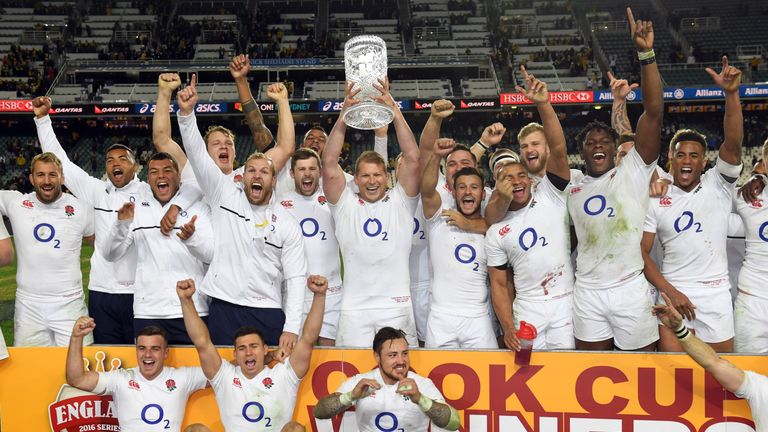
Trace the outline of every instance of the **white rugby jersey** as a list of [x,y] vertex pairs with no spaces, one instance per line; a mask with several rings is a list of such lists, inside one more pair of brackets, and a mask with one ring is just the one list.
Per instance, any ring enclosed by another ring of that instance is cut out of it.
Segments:
[[0,240],[2,240],[10,237],[10,236],[5,226],[5,224],[2,219],[2,215],[0,215]]
[[750,408],[756,431],[761,432],[768,429],[768,377],[752,371],[744,371],[744,381],[734,394],[738,397],[742,398],[746,400]]
[[408,197],[400,184],[396,184],[394,188],[387,191],[384,197],[375,203],[368,202],[354,194],[350,188],[346,187],[336,205],[330,205],[335,222],[336,234],[342,253],[345,271],[343,286],[342,310],[386,309],[392,307],[411,307],[409,267],[413,219],[418,197]]
[[278,363],[272,368],[265,366],[261,372],[251,379],[246,378],[239,367],[222,360],[220,368],[211,381],[222,422],[226,431],[231,432],[272,431],[280,431],[284,425],[291,421],[300,380],[292,369],[289,358],[283,363]]
[[92,392],[101,395],[108,394],[113,396],[121,432],[155,432],[180,431],[188,398],[191,393],[206,387],[207,381],[200,367],[183,367],[177,368],[165,366],[160,374],[151,381],[145,379],[137,367],[99,373],[98,383]]
[[438,211],[427,221],[430,256],[433,276],[431,290],[430,312],[474,318],[488,315],[489,305],[489,289],[487,281],[487,273],[486,254],[484,244],[484,235],[468,232],[447,224],[447,219]]
[[205,144],[197,126],[195,114],[187,116],[176,115],[190,165],[211,208],[212,218],[214,255],[200,289],[206,295],[239,305],[258,308],[282,308],[281,282],[286,281],[287,286],[284,330],[298,335],[306,287],[307,264],[303,238],[297,221],[280,206],[269,205],[263,216],[248,201],[242,188],[221,172],[205,150]]
[[[43,151],[51,152],[61,159],[66,187],[79,199],[94,209],[94,231],[97,238],[105,237],[117,219],[117,212],[127,201],[135,202],[137,194],[144,188],[149,189],[148,185],[135,178],[122,188],[117,188],[108,180],[101,180],[91,176],[78,166],[69,160],[66,153],[55,136],[49,115],[35,120],[38,137]],[[106,260],[104,252],[97,244],[89,262],[91,263],[88,290],[114,294],[133,294],[133,288],[136,271],[136,254],[133,250],[123,256],[120,260],[113,262]]]
[[646,164],[635,148],[632,148],[622,160],[621,164],[599,177],[586,176],[570,188],[567,204],[569,213],[573,221],[578,240],[577,251],[576,286],[583,289],[605,289],[619,286],[640,274],[644,266],[640,245],[643,231],[643,224],[648,206],[648,185],[657,163]]
[[768,253],[768,189],[764,189],[754,202],[747,204],[738,193],[734,198],[734,204],[736,211],[743,221],[746,240],[746,252],[745,257],[738,280],[738,289],[747,293],[764,299],[768,299]]
[[[278,203],[298,221],[304,240],[309,274],[325,276],[328,280],[328,295],[341,294],[341,281],[339,247],[335,232],[335,227],[330,207],[320,187],[312,196],[305,196],[293,191],[282,194],[277,198]],[[308,289],[304,299],[312,299],[313,294]]]
[[[371,379],[377,381],[382,387],[370,395],[355,402],[355,415],[360,432],[400,431],[405,432],[418,432],[427,431],[431,421],[418,405],[406,397],[397,393],[398,383],[387,385],[381,375],[380,368],[365,373],[356,375],[343,382],[337,391],[342,394],[353,390],[359,381],[363,379]],[[409,371],[407,377],[414,380],[420,393],[436,402],[445,403],[444,398],[431,380]]]
[[[195,234],[184,243],[176,234],[177,228],[168,236],[161,234],[159,222],[172,204],[161,205],[150,192],[139,193],[136,200],[133,220],[120,221],[116,220],[106,237],[96,239],[97,243],[104,252],[107,259],[118,260],[132,248],[138,256],[133,308],[135,318],[150,319],[160,319],[179,318],[183,316],[180,302],[176,290],[177,281],[189,278],[193,279],[198,287],[205,277],[205,263],[196,257],[187,247],[202,249],[201,256],[212,256],[213,235],[210,223],[210,209],[201,201],[178,213],[176,228],[188,223],[196,214]],[[197,290],[192,299],[200,316],[208,315],[208,299]]]
[[432,272],[428,244],[428,229],[423,212],[423,204],[420,195],[414,215],[413,225],[411,251],[409,257],[410,281],[411,286],[420,289],[428,289],[432,278]]
[[46,302],[61,301],[65,299],[82,296],[83,290],[80,263],[80,255],[83,237],[93,235],[93,210],[89,205],[67,193],[62,194],[55,202],[47,204],[42,203],[34,192],[25,195],[15,191],[0,191],[0,213],[8,217],[12,225],[17,261],[16,281],[17,285],[17,295],[36,301]]
[[651,198],[644,226],[644,231],[655,233],[663,249],[663,264],[660,269],[665,279],[678,289],[730,289],[726,246],[733,195],[733,186],[723,176],[717,166],[702,174],[700,183],[687,193],[672,183],[669,187],[668,194],[661,198]]
[[505,264],[513,269],[516,298],[527,300],[545,300],[556,298],[572,291],[574,284],[574,277],[571,261],[569,218],[566,205],[567,192],[558,190],[546,176],[532,189],[530,202],[522,209],[508,212],[504,219],[490,227],[486,235],[486,249],[488,257],[488,266],[497,267]]

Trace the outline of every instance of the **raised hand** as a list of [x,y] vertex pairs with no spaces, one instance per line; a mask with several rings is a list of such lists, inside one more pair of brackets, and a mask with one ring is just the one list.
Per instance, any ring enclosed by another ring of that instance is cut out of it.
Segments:
[[609,85],[614,99],[619,99],[624,100],[630,92],[639,87],[638,83],[629,84],[626,79],[617,79],[609,70],[608,74],[608,78],[611,80]]
[[96,325],[94,319],[90,317],[86,316],[82,316],[76,320],[73,329],[71,336],[81,338],[91,333],[94,329]]
[[176,73],[164,73],[159,75],[158,80],[158,86],[160,91],[169,94],[181,86],[181,80],[180,76]]
[[506,131],[506,129],[501,122],[496,122],[486,127],[483,131],[481,138],[482,143],[490,148],[499,144],[503,138]]
[[741,78],[742,72],[734,66],[730,66],[727,57],[723,55],[722,60],[722,69],[720,73],[716,73],[713,69],[708,67],[705,70],[717,85],[722,88],[724,92],[737,92],[741,83]]
[[242,54],[234,56],[229,64],[229,69],[232,76],[234,80],[237,80],[246,78],[248,74],[250,69],[250,65],[249,60],[247,55]]
[[131,202],[126,202],[118,211],[118,220],[120,221],[133,220],[135,211],[135,203]]
[[177,281],[176,290],[178,297],[182,300],[187,299],[191,299],[196,290],[194,280],[192,279],[184,279],[186,280]]
[[196,215],[193,215],[189,222],[183,225],[177,235],[182,241],[186,241],[194,235],[195,231],[195,224],[197,217]]
[[495,191],[497,191],[501,196],[507,200],[511,201],[513,197],[513,192],[515,187],[511,178],[504,177],[497,181]]
[[163,235],[168,236],[175,226],[180,209],[177,205],[171,205],[161,220],[160,226],[160,230]]
[[283,100],[288,100],[288,93],[287,89],[283,83],[273,83],[268,86],[267,92],[267,96],[272,100],[276,102]]
[[653,25],[652,21],[635,20],[631,8],[627,8],[627,16],[632,40],[637,50],[638,51],[643,52],[650,51],[653,47],[654,40]]
[[525,81],[525,88],[519,86],[515,86],[516,90],[523,95],[536,104],[548,103],[549,101],[547,85],[543,81],[536,79],[533,75],[528,73],[524,65],[520,64],[520,69]]
[[285,356],[291,355],[290,354],[296,345],[298,338],[296,334],[288,332],[283,332],[279,339],[279,346],[286,354]]
[[446,156],[454,149],[455,145],[455,141],[451,138],[440,138],[435,141],[434,154],[439,157],[442,158]]
[[751,204],[756,201],[765,188],[764,176],[759,175],[755,175],[746,183],[740,188],[738,192],[743,199],[744,199],[746,203]]
[[355,98],[363,89],[354,89],[354,82],[345,82],[345,98],[343,102],[343,109],[347,109],[361,102],[361,100]]
[[413,403],[418,404],[421,397],[421,394],[415,381],[411,378],[404,378],[398,382],[398,386],[396,392],[401,395],[408,397]]
[[32,104],[34,112],[36,118],[40,118],[48,115],[52,105],[52,101],[50,97],[41,96],[33,99]]
[[399,107],[393,98],[390,92],[390,88],[388,78],[384,77],[383,79],[378,79],[378,84],[374,82],[373,87],[381,92],[381,96],[374,97],[373,99],[378,102],[388,106],[394,110],[399,112]]
[[193,73],[190,84],[177,93],[177,102],[179,106],[179,114],[184,116],[192,114],[193,111],[198,99],[196,88],[197,80],[197,75]]
[[328,286],[328,281],[324,276],[316,275],[310,275],[307,279],[307,286],[313,293],[318,294],[326,294]]
[[431,107],[431,116],[439,118],[444,119],[452,115],[455,109],[454,105],[451,101],[443,99],[439,99],[434,102]]
[[368,396],[376,390],[381,389],[381,384],[376,381],[376,380],[365,378],[360,380],[352,391],[352,399],[357,400]]

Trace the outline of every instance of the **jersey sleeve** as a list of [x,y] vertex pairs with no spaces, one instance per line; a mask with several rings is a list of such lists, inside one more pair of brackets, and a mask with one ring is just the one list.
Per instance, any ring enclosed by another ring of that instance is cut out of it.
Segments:
[[434,384],[429,378],[421,377],[421,380],[417,384],[419,388],[419,392],[423,394],[427,397],[433,400],[441,403],[445,403],[444,397]]
[[[397,194],[400,199],[405,207],[408,211],[410,215],[414,215],[418,206],[419,194],[417,194],[413,197],[409,197],[400,183],[396,183],[395,187],[393,192]],[[437,213],[440,214],[439,210]]]
[[85,201],[91,206],[96,205],[98,192],[104,189],[104,182],[91,176],[85,171],[70,160],[54,133],[50,116],[46,116],[41,118],[35,118],[35,122],[39,141],[44,152],[50,152],[55,154],[62,162],[65,185],[76,197]]
[[301,380],[296,374],[290,362],[290,357],[287,357],[284,363],[277,363],[273,369],[276,372],[280,373],[280,375],[284,377],[294,386],[298,386]]
[[282,217],[285,224],[283,247],[281,258],[284,279],[287,286],[285,309],[286,320],[284,326],[284,331],[293,333],[298,335],[300,328],[306,289],[307,263],[303,236],[297,223],[292,216],[284,212]]
[[332,212],[335,221],[337,219],[338,215],[343,213],[344,209],[348,207],[354,200],[354,194],[350,186],[346,186],[343,191],[336,204],[332,204],[329,200],[328,205]]
[[620,164],[616,169],[620,175],[624,177],[632,187],[636,195],[627,199],[641,199],[648,196],[649,183],[653,173],[657,166],[656,160],[650,164],[646,164],[634,146],[622,160]]
[[205,388],[208,382],[208,381],[200,367],[183,367],[176,370],[183,373],[184,379],[184,384],[186,393],[191,393],[198,390]]
[[222,360],[221,364],[219,369],[214,376],[210,381],[214,389],[218,389],[225,385],[227,381],[234,373],[236,367],[230,363],[226,361]]
[[181,184],[177,193],[171,201],[171,204],[178,206],[180,209],[184,210],[189,208],[203,198],[203,193],[199,186],[199,185],[192,169],[189,164],[186,164],[181,173]]
[[568,191],[568,186],[566,185],[565,189],[559,190],[552,182],[549,177],[549,173],[542,178],[542,179],[535,187],[536,191],[547,196],[549,200],[557,203],[561,203],[565,205],[567,197]]
[[133,227],[133,221],[121,221],[116,219],[106,236],[98,236],[96,239],[96,246],[107,260],[111,262],[115,262],[122,258],[128,250],[133,244],[134,240]]
[[702,176],[705,178],[703,181],[711,182],[717,189],[719,194],[730,199],[735,195],[734,184],[736,180],[739,176],[744,164],[732,165],[724,161],[718,157],[714,167]]
[[352,391],[361,379],[366,378],[362,375],[358,374],[352,377],[351,377],[343,382],[337,390],[336,392],[343,394]]
[[9,212],[12,207],[13,203],[17,201],[23,195],[17,191],[0,191],[0,214],[2,215],[9,216]]
[[2,215],[0,215],[0,240],[3,240],[10,237],[10,236],[7,230],[4,222],[2,218]]
[[214,235],[211,223],[211,215],[210,208],[206,205],[202,203],[196,205],[188,210],[193,215],[197,216],[195,223],[195,232],[190,238],[183,242],[193,256],[204,263],[209,264],[212,262],[214,251]]
[[83,237],[93,236],[95,233],[95,211],[93,206],[86,206],[85,210],[86,212],[86,216]]
[[768,399],[768,377],[765,376],[749,370],[744,371],[744,381],[734,394],[739,397],[748,401],[751,409],[752,408],[755,413],[759,407],[765,409]]
[[658,224],[657,207],[656,203],[658,199],[654,198],[650,200],[643,227],[643,231],[652,233],[656,233]]
[[222,197],[223,190],[227,182],[232,183],[221,171],[208,154],[206,150],[206,145],[199,130],[196,119],[195,114],[193,113],[187,116],[177,115],[178,122],[183,144],[187,152],[187,156],[201,189],[212,205],[217,205]]
[[103,372],[98,372],[98,380],[96,385],[92,392],[99,395],[109,395],[114,394],[115,389],[119,382],[120,378],[120,374],[125,373],[117,369],[117,371]]
[[495,267],[507,265],[509,261],[508,256],[501,246],[501,239],[497,233],[498,230],[507,229],[507,224],[495,224],[490,227],[485,236],[485,247],[487,259],[487,267]]

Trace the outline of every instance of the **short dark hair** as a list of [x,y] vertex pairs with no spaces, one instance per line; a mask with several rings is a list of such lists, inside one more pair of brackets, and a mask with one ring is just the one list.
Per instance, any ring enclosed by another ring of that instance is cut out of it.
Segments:
[[690,129],[681,129],[676,132],[673,136],[670,141],[670,148],[674,152],[675,147],[677,143],[684,141],[691,141],[699,143],[702,147],[704,152],[706,152],[707,148],[706,136],[697,131]]
[[151,161],[170,160],[174,168],[177,173],[180,172],[178,163],[169,153],[163,152],[157,152],[151,156],[147,164],[148,166]]
[[450,156],[450,155],[458,151],[464,151],[468,152],[471,156],[476,165],[477,163],[477,157],[473,154],[471,150],[468,146],[461,144],[456,144],[454,147],[445,157],[446,161]]
[[167,348],[168,344],[167,332],[162,327],[154,325],[150,325],[143,328],[139,331],[136,337],[137,343],[139,336],[153,336],[158,335],[162,337],[164,341],[164,344]]
[[317,125],[312,125],[305,133],[303,138],[303,142],[307,137],[312,130],[318,130],[322,132],[325,136],[327,136],[327,132],[325,130],[322,126],[315,124]]
[[618,140],[619,136],[615,129],[603,122],[597,120],[593,120],[584,127],[577,136],[578,149],[582,149],[586,139],[589,134],[594,131],[601,131],[605,132],[610,135],[615,144]]
[[105,153],[106,154],[113,150],[125,150],[128,154],[130,159],[136,164],[138,160],[135,153],[132,149],[125,145],[120,143],[115,143],[108,147]]
[[243,336],[254,334],[258,336],[264,344],[265,342],[262,332],[257,328],[253,326],[247,325],[241,327],[236,330],[234,335],[233,342],[234,346],[237,340],[237,339]]
[[308,148],[300,148],[296,150],[291,159],[291,165],[290,169],[293,171],[296,162],[300,160],[307,160],[313,158],[317,159],[318,167],[322,167],[320,157],[317,152],[312,149]]
[[386,341],[399,339],[403,339],[407,341],[406,334],[403,330],[399,329],[395,329],[391,327],[384,327],[378,330],[374,338],[373,345],[373,350],[376,354],[380,354],[381,348]]
[[465,176],[475,176],[479,178],[481,185],[484,185],[484,176],[480,173],[478,169],[471,167],[465,167],[458,170],[455,174],[453,178],[453,189],[456,190],[457,181],[460,177]]

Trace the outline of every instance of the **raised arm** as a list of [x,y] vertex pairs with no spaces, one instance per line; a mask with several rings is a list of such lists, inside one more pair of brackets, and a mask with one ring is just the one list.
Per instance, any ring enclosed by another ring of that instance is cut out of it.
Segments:
[[723,125],[724,133],[724,140],[719,149],[719,158],[731,165],[740,165],[742,161],[741,157],[744,132],[744,123],[741,105],[739,95],[739,88],[741,81],[741,71],[733,66],[729,65],[727,57],[723,55],[722,60],[722,69],[719,74],[710,68],[705,69],[717,85],[722,88],[725,96],[725,113]]
[[635,148],[646,164],[651,164],[659,157],[661,129],[663,116],[663,101],[662,84],[653,49],[654,35],[652,21],[635,20],[631,10],[627,7],[627,14],[633,41],[639,55],[641,67],[641,85],[644,111],[638,120],[635,143]]
[[133,245],[134,239],[133,229],[131,229],[135,210],[135,203],[131,202],[126,202],[118,211],[118,216],[107,235],[103,237],[99,236],[96,240],[98,244],[97,246],[107,261],[115,262],[122,258],[128,250]]
[[82,316],[76,320],[75,324],[71,333],[66,362],[66,383],[83,391],[93,391],[98,383],[99,377],[98,372],[84,370],[83,355],[83,338],[87,335],[92,332],[95,327],[95,323],[93,319],[86,316]]
[[273,140],[273,136],[270,130],[265,126],[263,117],[257,103],[253,97],[247,78],[250,68],[250,61],[247,55],[241,54],[233,57],[229,65],[230,72],[234,80],[245,117],[251,133],[252,139],[258,151],[264,152]]
[[268,96],[277,103],[278,111],[278,128],[277,145],[265,153],[272,159],[275,169],[275,173],[281,171],[295,151],[295,132],[294,123],[290,107],[287,90],[284,84],[280,83],[274,83],[269,86],[268,91]]
[[610,87],[613,99],[611,114],[611,127],[616,130],[619,135],[624,135],[633,133],[632,128],[627,112],[627,103],[626,101],[627,95],[640,86],[635,83],[630,85],[626,79],[617,79],[609,70],[608,75],[610,82]]
[[394,125],[399,145],[402,151],[402,162],[397,172],[397,180],[403,188],[407,196],[414,197],[419,193],[421,169],[419,160],[420,154],[415,138],[399,107],[390,94],[388,78],[385,78],[373,86],[381,92],[381,96],[373,98],[378,102],[386,105],[390,107],[394,113]]
[[470,149],[471,153],[475,156],[475,159],[479,162],[487,151],[500,143],[506,131],[505,128],[501,122],[496,122],[486,127],[481,134],[481,138],[472,145]]
[[389,125],[387,124],[374,130],[374,151],[380,155],[385,161],[389,161],[388,148],[388,133]]
[[211,203],[217,203],[221,195],[226,182],[233,183],[221,171],[206,151],[206,145],[198,128],[194,111],[198,98],[196,89],[197,77],[194,73],[189,85],[177,93],[177,102],[179,106],[177,117],[184,146],[187,152],[187,156],[200,188]]
[[185,327],[188,334],[198,353],[202,369],[207,379],[211,380],[220,369],[222,360],[219,354],[211,340],[208,328],[199,315],[195,307],[192,297],[196,290],[194,280],[187,279],[177,282],[176,289],[181,305]]
[[8,265],[12,263],[14,258],[14,252],[13,243],[11,239],[3,221],[2,215],[0,215],[0,267]]
[[452,102],[444,99],[440,99],[433,102],[431,108],[430,115],[422,131],[419,141],[419,146],[421,163],[425,164],[429,157],[432,153],[435,142],[440,136],[441,125],[444,119],[449,117],[453,114],[455,107]]
[[179,166],[179,170],[182,171],[187,161],[187,157],[179,145],[172,138],[171,132],[170,103],[173,92],[181,86],[181,80],[178,74],[174,73],[164,73],[159,75],[158,80],[158,90],[155,110],[153,114],[152,125],[152,135],[154,148],[158,152],[164,152],[170,154],[177,162]]
[[436,188],[438,183],[440,162],[455,146],[454,140],[450,138],[441,138],[437,139],[432,151],[424,166],[421,178],[420,190],[423,206],[423,214],[426,219],[431,219],[440,209],[442,205],[441,198]]
[[[739,389],[745,379],[745,375],[743,371],[728,361],[719,357],[715,352],[712,347],[698,338],[686,328],[682,321],[682,317],[675,309],[665,305],[658,304],[653,307],[653,312],[665,326],[674,331],[678,337],[682,347],[693,359],[708,372],[728,391],[735,392]],[[662,297],[669,305],[670,299],[662,292]]]
[[316,275],[310,275],[307,279],[307,286],[314,294],[312,303],[303,326],[301,334],[295,347],[290,357],[290,364],[299,380],[305,376],[309,368],[312,350],[319,336],[323,321],[325,305],[326,293],[328,285],[326,277]]
[[346,125],[344,122],[344,115],[347,109],[360,102],[353,97],[361,91],[352,89],[353,83],[345,83],[345,94],[344,107],[328,137],[327,143],[322,155],[322,170],[323,190],[328,201],[332,204],[336,204],[340,198],[346,186],[346,181],[343,170],[339,164],[339,160],[342,151],[346,130]]
[[547,163],[546,170],[563,179],[570,180],[570,171],[567,159],[567,150],[565,136],[559,120],[549,100],[547,84],[527,72],[523,64],[520,68],[525,81],[526,88],[516,86],[516,90],[535,103],[541,119],[550,154],[549,159]]

